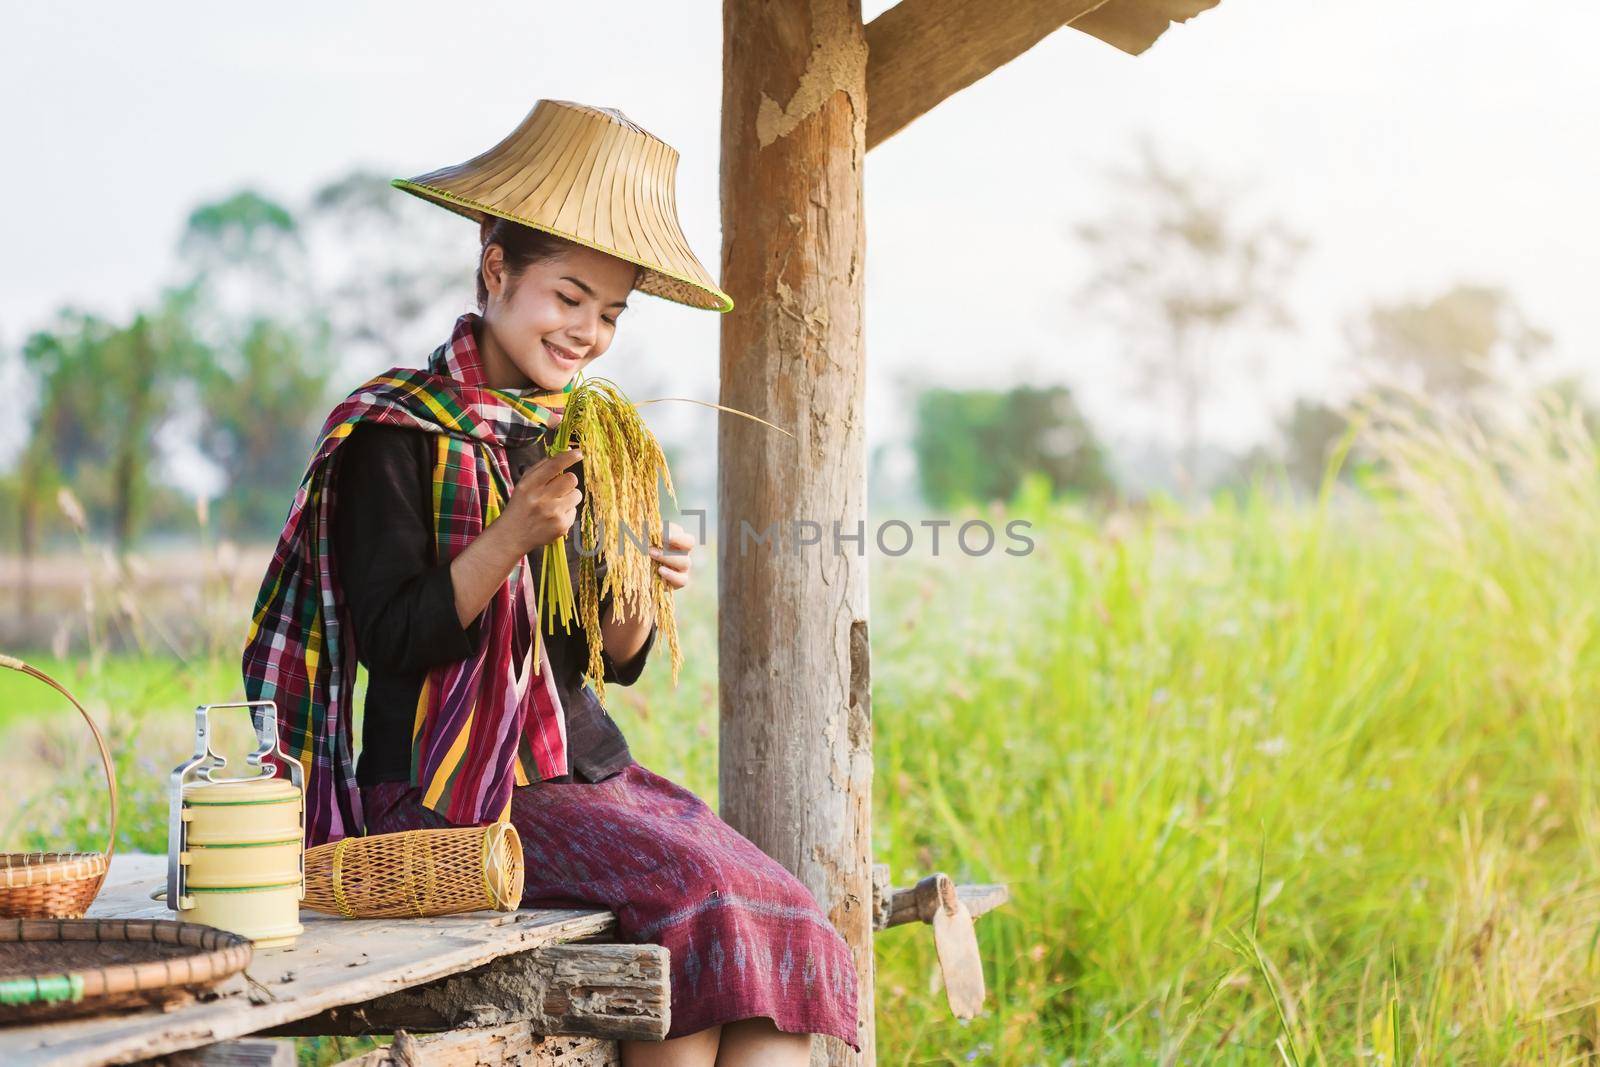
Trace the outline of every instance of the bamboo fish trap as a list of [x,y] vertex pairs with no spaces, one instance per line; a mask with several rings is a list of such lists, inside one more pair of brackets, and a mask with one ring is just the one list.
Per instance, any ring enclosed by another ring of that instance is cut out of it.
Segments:
[[482,910],[510,911],[519,907],[524,883],[524,864],[518,833],[508,822],[479,827],[424,829],[344,839],[314,847],[305,853],[305,907],[348,918],[424,917]]

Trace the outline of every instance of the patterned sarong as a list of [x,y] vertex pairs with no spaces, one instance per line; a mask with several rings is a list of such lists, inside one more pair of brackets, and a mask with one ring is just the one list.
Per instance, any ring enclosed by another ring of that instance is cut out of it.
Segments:
[[[851,950],[804,883],[718,816],[691,791],[635,762],[601,783],[538,783],[514,789],[509,820],[518,831],[525,857],[524,907],[604,907],[616,912],[619,940],[662,945],[668,949],[671,1025],[666,1038],[676,1038],[715,1025],[758,1016],[771,1017],[781,1031],[835,1035],[859,1051],[858,978]],[[371,831],[379,833],[450,825],[421,804],[417,789],[399,781],[364,787]]]

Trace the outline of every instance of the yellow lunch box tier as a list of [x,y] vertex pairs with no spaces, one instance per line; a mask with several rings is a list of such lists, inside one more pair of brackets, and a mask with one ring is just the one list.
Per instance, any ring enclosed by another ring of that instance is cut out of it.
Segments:
[[230,888],[191,888],[186,895],[186,905],[176,916],[185,921],[200,922],[250,938],[259,947],[272,947],[289,944],[304,930],[298,919],[301,887],[297,878],[285,884]]
[[266,844],[300,837],[302,794],[291,784],[279,779],[257,779],[248,781],[187,784],[183,791],[183,818],[187,826],[185,841],[190,845]]
[[189,783],[184,786],[183,793],[185,803],[197,805],[222,806],[268,803],[300,798],[300,790],[284,779],[260,777],[234,780],[222,779],[211,781]]
[[180,860],[187,868],[186,884],[192,888],[238,888],[298,881],[300,877],[301,839],[297,836],[284,841],[240,844],[205,845],[194,842],[191,835],[191,847],[180,855]]
[[220,819],[189,819],[187,809],[185,821],[190,824],[185,839],[189,846],[212,846],[266,844],[282,841],[286,835],[298,836],[300,832],[300,816],[297,806],[268,820],[258,819],[252,820],[227,817]]

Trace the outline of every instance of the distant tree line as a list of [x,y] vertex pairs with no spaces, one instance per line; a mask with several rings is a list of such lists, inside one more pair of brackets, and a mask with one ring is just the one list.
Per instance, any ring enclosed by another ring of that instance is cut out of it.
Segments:
[[[414,364],[437,330],[442,305],[469,301],[473,232],[444,214],[394,195],[383,176],[357,171],[327,184],[293,207],[248,188],[193,209],[176,241],[177,278],[122,322],[70,305],[1,357],[19,365],[29,400],[25,441],[0,480],[0,539],[27,558],[72,531],[58,494],[69,488],[91,532],[123,556],[147,532],[192,533],[202,513],[216,535],[245,541],[272,538],[280,527],[335,381],[355,380],[391,364]],[[1285,293],[1307,243],[1277,220],[1245,222],[1240,200],[1196,173],[1179,170],[1146,146],[1133,169],[1117,172],[1103,214],[1072,231],[1091,266],[1064,336],[1073,339],[1091,323],[1107,324],[1127,357],[1135,398],[1170,412],[1179,488],[1196,489],[1204,413],[1221,380],[1259,370],[1263,344],[1281,348],[1294,326]],[[1059,495],[1102,497],[1139,488],[1118,485],[1113,458],[1066,383],[1038,383],[998,391],[924,387],[913,398],[911,441],[922,500],[937,509],[1010,497],[1032,478]],[[1489,403],[1511,378],[1526,375],[1551,342],[1501,287],[1462,283],[1430,297],[1376,304],[1348,326],[1347,379],[1364,389],[1415,389],[1442,403]],[[1300,490],[1314,490],[1349,420],[1343,404],[1330,397],[1301,397],[1279,422],[1275,438],[1236,460],[1232,478],[1278,470]],[[214,486],[201,507],[173,484],[172,467],[202,466]],[[1559,384],[1574,403],[1583,403],[1579,381]]]
[[1104,495],[1112,488],[1106,456],[1067,386],[1019,386],[1009,391],[927,388],[916,397],[913,448],[916,457],[920,495],[929,506],[943,508],[1012,498],[1029,474],[1043,475],[1054,494]]
[[[107,540],[121,559],[144,533],[193,531],[202,512],[219,535],[244,540],[272,537],[282,523],[336,377],[415,361],[418,331],[438,328],[431,315],[443,301],[470,298],[470,283],[458,266],[470,256],[472,234],[405,207],[380,175],[357,171],[325,186],[293,210],[249,188],[193,209],[177,242],[178,278],[123,322],[74,306],[63,307],[4,357],[19,365],[31,405],[20,452],[0,478],[0,512],[12,518],[0,535],[26,558],[71,529],[58,495],[69,488],[93,536]],[[171,482],[170,466],[197,463],[216,487],[201,508]]]

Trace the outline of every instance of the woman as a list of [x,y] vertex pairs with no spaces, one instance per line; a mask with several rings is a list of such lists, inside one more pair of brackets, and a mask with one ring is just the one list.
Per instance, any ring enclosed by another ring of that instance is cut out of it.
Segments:
[[[526,858],[525,906],[603,906],[616,912],[620,938],[669,948],[672,1028],[663,1042],[622,1042],[624,1064],[807,1064],[811,1033],[832,1034],[859,1050],[852,954],[802,883],[716,816],[692,793],[632,760],[624,738],[583,677],[589,647],[581,627],[539,635],[535,577],[542,551],[572,529],[582,497],[582,448],[547,457],[544,443],[579,372],[608,350],[634,288],[698,307],[727,311],[733,306],[687,249],[671,199],[676,152],[613,110],[542,100],[510,137],[464,164],[393,184],[480,221],[478,312],[463,314],[423,371],[397,367],[358,388],[329,415],[261,589],[243,662],[247,693],[277,702],[281,738],[306,769],[308,845],[352,834],[509,821],[519,830]],[[613,620],[609,595],[602,599],[604,681],[629,685],[639,676],[658,629],[650,613]],[[652,549],[655,571],[673,594],[690,585],[692,540],[670,523],[663,548]],[[352,767],[350,706],[357,660],[369,669],[359,764]]]

